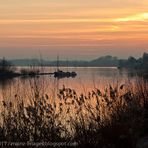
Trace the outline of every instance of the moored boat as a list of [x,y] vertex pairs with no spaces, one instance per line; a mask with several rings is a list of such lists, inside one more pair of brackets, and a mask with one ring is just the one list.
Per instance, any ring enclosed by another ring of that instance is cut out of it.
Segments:
[[58,78],[71,77],[75,77],[77,75],[76,72],[65,72],[61,70],[57,70],[59,71],[54,72],[54,77]]

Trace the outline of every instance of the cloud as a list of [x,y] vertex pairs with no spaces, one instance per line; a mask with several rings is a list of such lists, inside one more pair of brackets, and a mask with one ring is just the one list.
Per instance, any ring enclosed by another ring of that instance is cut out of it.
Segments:
[[146,12],[144,13],[142,13],[130,16],[122,18],[119,18],[115,19],[115,22],[122,22],[135,21],[148,21],[148,13]]

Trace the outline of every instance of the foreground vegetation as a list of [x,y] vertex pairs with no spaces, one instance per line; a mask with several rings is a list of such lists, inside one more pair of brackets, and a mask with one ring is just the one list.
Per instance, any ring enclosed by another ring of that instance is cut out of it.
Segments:
[[140,83],[135,83],[138,85],[125,84],[114,86],[109,85],[104,90],[100,90],[97,88],[85,94],[79,94],[73,89],[62,87],[64,88],[59,89],[56,97],[51,96],[40,89],[36,79],[31,85],[32,96],[27,96],[27,94],[25,99],[23,99],[19,91],[13,96],[16,101],[5,101],[5,95],[1,105],[1,109],[0,140],[10,142],[66,142],[69,147],[68,143],[75,143],[75,145],[70,145],[81,147],[87,146],[103,148],[135,148],[138,140],[142,137],[148,136],[148,86],[147,82],[141,80]]

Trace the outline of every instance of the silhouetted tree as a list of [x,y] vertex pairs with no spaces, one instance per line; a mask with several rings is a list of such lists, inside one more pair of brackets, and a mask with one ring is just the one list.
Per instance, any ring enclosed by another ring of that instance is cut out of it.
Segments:
[[5,57],[3,57],[3,58],[0,62],[0,73],[11,72],[12,72],[16,69],[15,68],[10,62],[5,59]]
[[143,56],[143,62],[144,64],[148,64],[148,53],[144,53]]

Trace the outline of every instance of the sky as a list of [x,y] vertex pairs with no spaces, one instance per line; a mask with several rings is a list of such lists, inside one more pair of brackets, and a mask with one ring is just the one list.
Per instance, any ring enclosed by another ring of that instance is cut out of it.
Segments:
[[148,52],[148,0],[77,0],[0,0],[0,53],[1,57],[5,56],[7,58],[35,58],[41,56],[47,59],[55,59],[58,54],[61,58],[78,59],[91,59],[109,54],[115,56],[122,58],[126,58],[131,55],[137,57],[142,56],[143,52]]

